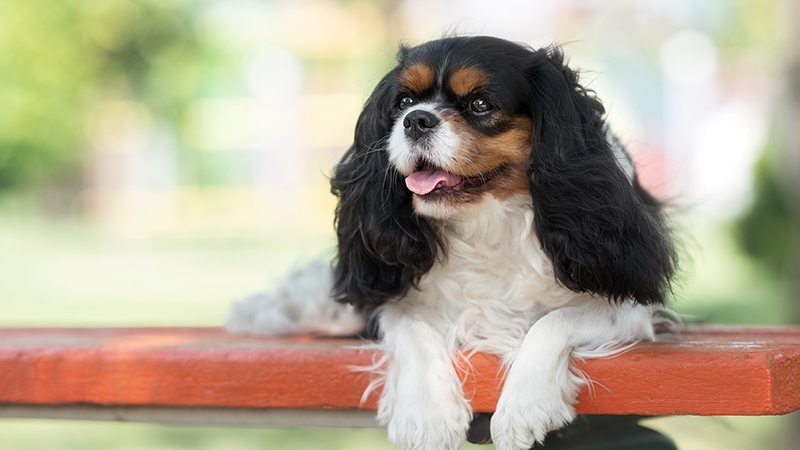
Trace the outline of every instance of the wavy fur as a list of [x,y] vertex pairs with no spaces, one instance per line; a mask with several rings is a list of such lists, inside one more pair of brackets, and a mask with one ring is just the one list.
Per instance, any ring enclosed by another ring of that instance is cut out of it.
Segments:
[[629,180],[617,161],[604,131],[603,106],[593,93],[579,84],[577,73],[565,65],[563,52],[556,48],[533,52],[529,74],[531,87],[530,108],[534,124],[530,162],[531,191],[536,215],[536,231],[544,249],[553,261],[558,280],[570,289],[604,296],[617,301],[631,299],[644,304],[662,304],[675,268],[676,257],[663,216],[657,203],[639,184],[636,178]]
[[438,237],[424,218],[413,213],[411,194],[403,183],[403,177],[389,164],[387,155],[383,146],[393,124],[390,102],[396,86],[396,68],[382,79],[367,102],[357,122],[354,143],[335,168],[331,181],[331,192],[339,198],[335,217],[338,245],[333,293],[337,301],[353,304],[361,309],[370,310],[391,298],[401,296],[408,292],[433,265],[440,243]]

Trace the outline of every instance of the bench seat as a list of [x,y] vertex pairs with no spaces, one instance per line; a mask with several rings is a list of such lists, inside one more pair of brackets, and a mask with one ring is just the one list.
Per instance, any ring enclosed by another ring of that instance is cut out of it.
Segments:
[[[218,328],[18,328],[0,330],[0,416],[102,419],[156,422],[261,425],[378,426],[372,415],[377,406],[377,392],[362,402],[362,395],[370,380],[369,374],[352,370],[353,366],[369,366],[381,356],[376,349],[363,348],[364,340],[314,337],[267,337],[232,335]],[[661,337],[657,342],[640,343],[623,353],[610,358],[581,361],[576,363],[594,383],[579,394],[578,414],[687,415],[781,415],[800,409],[800,327],[694,326],[687,326],[680,334]],[[475,411],[492,412],[496,404],[501,382],[497,356],[475,354],[463,387]]]

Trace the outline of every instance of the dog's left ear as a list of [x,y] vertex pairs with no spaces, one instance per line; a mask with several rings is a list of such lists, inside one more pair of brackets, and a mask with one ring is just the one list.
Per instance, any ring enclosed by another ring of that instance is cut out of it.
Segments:
[[533,52],[528,70],[531,93],[530,106],[533,124],[532,147],[529,163],[529,170],[535,217],[535,230],[545,251],[552,260],[556,278],[570,290],[600,295],[616,301],[631,299],[644,304],[662,304],[673,274],[676,258],[667,227],[658,203],[642,189],[633,173],[627,174],[617,158],[626,155],[621,147],[615,151],[606,135],[607,131],[603,120],[604,108],[593,92],[579,85],[577,73],[566,66],[563,55],[557,47]]

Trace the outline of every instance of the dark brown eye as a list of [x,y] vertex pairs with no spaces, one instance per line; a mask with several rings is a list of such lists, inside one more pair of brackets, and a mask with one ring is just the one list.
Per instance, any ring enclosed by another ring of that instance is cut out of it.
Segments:
[[398,108],[401,110],[405,109],[415,104],[416,103],[413,98],[407,96],[403,97],[402,97],[398,103]]
[[472,100],[469,105],[470,110],[476,113],[484,113],[489,111],[494,108],[489,102],[482,98],[479,97]]

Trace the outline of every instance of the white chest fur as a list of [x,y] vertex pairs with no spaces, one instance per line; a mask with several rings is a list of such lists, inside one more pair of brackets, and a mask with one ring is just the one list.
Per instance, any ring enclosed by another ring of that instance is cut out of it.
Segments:
[[533,324],[546,313],[556,308],[578,302],[589,297],[567,290],[556,282],[551,262],[542,250],[533,228],[533,212],[530,196],[521,196],[502,203],[488,197],[479,204],[439,225],[447,247],[447,258],[438,261],[433,268],[421,281],[418,290],[413,289],[404,299],[384,305],[384,312],[400,312],[420,317],[442,335],[451,351],[479,351],[505,355],[517,348]]

